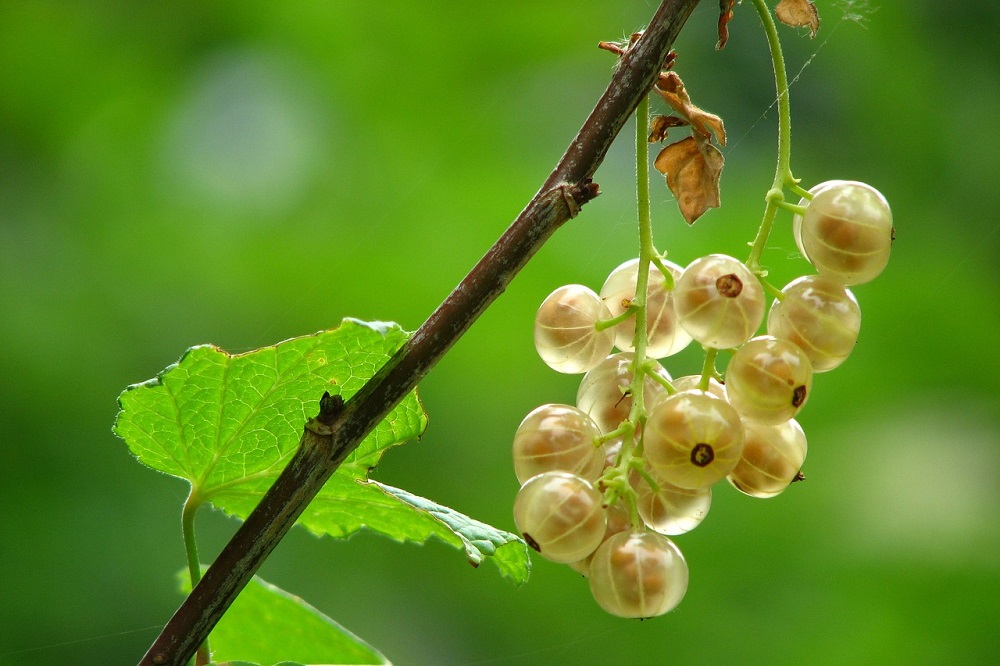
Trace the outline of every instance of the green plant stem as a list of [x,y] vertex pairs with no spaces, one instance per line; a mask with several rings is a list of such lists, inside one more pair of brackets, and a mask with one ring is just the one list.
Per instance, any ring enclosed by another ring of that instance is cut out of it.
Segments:
[[672,291],[674,288],[674,277],[672,272],[666,267],[659,255],[653,254],[650,258],[651,263],[657,268],[663,277],[664,280],[663,287],[666,291]]
[[620,437],[630,436],[634,429],[633,425],[628,421],[624,421],[615,430],[601,435],[595,439],[595,446],[601,446]]
[[677,392],[677,390],[669,380],[659,374],[656,370],[655,361],[651,361],[647,359],[645,366],[646,370],[644,374],[667,390],[668,394],[672,394]]
[[[648,339],[647,324],[647,303],[650,263],[655,251],[653,247],[649,189],[648,121],[649,111],[648,95],[640,101],[635,114],[636,189],[639,247],[635,297],[632,304],[635,309],[635,332],[633,338],[633,370],[630,391],[632,403],[628,420],[636,429],[645,422],[646,416],[644,395],[646,374],[650,370],[646,355]],[[613,469],[609,470],[603,479],[606,485],[606,501],[610,505],[620,500],[624,501],[633,527],[639,529],[642,525],[642,520],[638,512],[636,493],[629,482],[629,473],[642,453],[642,441],[637,441],[630,432],[623,439],[621,452]]]
[[[805,211],[806,207],[791,203],[787,201],[781,201],[777,203],[777,207],[783,210],[790,212],[794,214],[802,215]],[[811,199],[811,194],[809,198]]]
[[705,355],[702,372],[698,387],[701,391],[708,391],[711,379],[715,374],[715,363],[719,350],[713,348],[705,347]]
[[779,289],[762,277],[758,276],[758,280],[764,290],[778,300],[784,300],[785,294]]
[[[201,580],[201,567],[195,532],[195,519],[198,509],[203,504],[194,486],[193,486],[184,504],[182,511],[182,532],[192,590]],[[207,636],[198,648],[195,659],[195,666],[203,666],[209,663],[211,652]]]
[[635,331],[633,339],[633,358],[634,370],[631,388],[632,396],[632,406],[630,412],[630,420],[637,425],[645,419],[644,400],[645,367],[647,340],[647,298],[650,258],[653,253],[650,205],[649,195],[648,128],[649,100],[647,95],[640,102],[635,112],[636,122],[636,185],[639,249],[635,298],[633,302],[636,308],[635,315]]
[[598,331],[602,331],[615,326],[620,323],[625,321],[636,314],[637,308],[633,305],[631,305],[620,314],[612,318],[600,320],[595,323],[595,329]]
[[599,192],[589,180],[603,161],[615,137],[651,89],[676,38],[699,0],[663,0],[640,38],[620,59],[608,86],[584,124],[537,193],[502,236],[400,350],[341,408],[332,408],[324,395],[318,416],[306,423],[300,448],[267,493],[172,616],[140,662],[141,666],[182,666],[192,656],[227,609],[341,463],[396,404],[402,400],[508,286],[511,280],[554,232]]
[[195,535],[195,518],[197,511],[201,504],[193,487],[188,497],[184,504],[182,512],[182,532],[190,579],[192,587],[200,581],[201,575],[200,560]]
[[788,83],[784,60],[776,27],[765,0],[751,0],[758,13],[766,35],[772,60],[776,84],[778,107],[778,157],[774,179],[766,197],[766,206],[760,226],[747,261],[748,268],[755,273],[761,273],[760,259],[767,242],[779,204],[784,200],[783,186],[797,183],[790,170],[790,140],[791,128]]
[[797,181],[790,183],[786,183],[787,187],[792,191],[792,193],[802,198],[809,200],[812,200],[813,194],[804,188],[799,185]]

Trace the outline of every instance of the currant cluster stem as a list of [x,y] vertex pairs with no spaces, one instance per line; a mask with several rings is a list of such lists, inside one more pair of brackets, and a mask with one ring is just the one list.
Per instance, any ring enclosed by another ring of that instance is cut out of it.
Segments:
[[648,132],[649,101],[648,96],[641,100],[636,111],[636,184],[639,249],[635,298],[635,333],[633,341],[635,366],[632,385],[632,404],[630,419],[637,426],[645,417],[643,395],[647,341],[647,295],[650,259],[654,252],[652,236],[649,187]]
[[787,186],[797,190],[797,180],[793,177],[790,167],[790,141],[791,127],[788,82],[784,60],[776,27],[769,9],[764,0],[751,0],[758,13],[766,35],[772,60],[776,83],[778,114],[778,155],[776,171],[771,187],[766,196],[766,205],[762,221],[747,261],[748,268],[756,274],[761,275],[760,259],[770,233],[777,210],[784,201],[783,188]]
[[639,234],[639,252],[635,296],[629,310],[633,311],[635,330],[633,340],[632,381],[628,389],[632,402],[627,422],[630,426],[624,433],[621,450],[614,469],[607,474],[607,480],[610,484],[609,504],[620,498],[625,501],[633,527],[638,528],[643,524],[636,505],[636,494],[629,484],[628,477],[634,461],[642,452],[641,440],[636,441],[635,432],[645,420],[644,388],[646,371],[647,323],[647,295],[650,258],[654,252],[652,234],[649,192],[648,133],[649,99],[646,95],[639,103],[635,113],[636,179],[637,211]]

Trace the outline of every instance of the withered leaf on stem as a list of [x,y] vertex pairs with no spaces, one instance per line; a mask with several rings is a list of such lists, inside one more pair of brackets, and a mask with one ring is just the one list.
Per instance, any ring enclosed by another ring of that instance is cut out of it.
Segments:
[[718,22],[718,34],[719,38],[715,49],[720,50],[724,48],[729,38],[728,23],[732,20],[733,14],[733,10],[736,0],[720,0],[720,14]]
[[666,182],[678,203],[681,212],[688,224],[693,224],[707,209],[721,206],[719,184],[724,162],[724,158],[721,152],[711,144],[709,138],[696,134],[665,147],[659,154],[654,163],[655,168],[666,176]]
[[819,21],[818,10],[810,0],[781,0],[775,9],[775,13],[778,19],[787,25],[794,27],[810,27],[810,37],[815,37],[819,27]]
[[648,138],[648,142],[652,143],[662,141],[667,138],[669,129],[688,125],[689,123],[683,119],[676,116],[669,116],[657,115],[652,118],[650,122],[650,132]]
[[680,77],[673,71],[662,73],[654,90],[681,116],[689,121],[695,131],[708,139],[713,132],[720,146],[726,146],[726,135],[722,119],[718,116],[707,112],[693,104]]

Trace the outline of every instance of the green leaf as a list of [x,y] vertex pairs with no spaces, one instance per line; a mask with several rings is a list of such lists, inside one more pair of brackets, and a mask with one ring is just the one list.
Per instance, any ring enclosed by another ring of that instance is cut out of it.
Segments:
[[[319,397],[326,391],[349,399],[405,341],[409,335],[395,324],[345,319],[339,327],[234,356],[212,345],[195,346],[153,380],[129,387],[121,396],[115,431],[144,465],[190,481],[194,498],[246,519],[297,450],[305,421],[317,411]],[[494,560],[503,575],[521,584],[527,577],[529,561],[525,544],[516,536],[485,525],[452,510],[382,484],[368,482],[367,475],[388,448],[420,436],[428,420],[414,391],[400,403],[341,465],[298,521],[316,534],[345,538],[365,528],[396,540],[422,542],[433,536],[464,550],[475,567],[487,556]]]
[[[346,319],[338,328],[292,339],[244,354],[231,355],[214,346],[204,345],[189,349],[177,363],[167,368],[155,379],[128,388],[119,398],[121,409],[115,429],[140,461],[155,469],[189,480],[198,496],[224,507],[226,499],[269,487],[296,450],[307,418],[315,415],[322,392],[351,397],[408,337],[396,324],[370,324]],[[421,435],[427,419],[413,392],[372,432],[342,466],[357,474],[375,465],[385,448]]]
[[449,508],[397,488],[376,482],[370,482],[386,494],[417,509],[421,515],[429,516],[433,521],[424,540],[433,534],[450,543],[463,546],[472,565],[476,568],[487,556],[498,567],[502,575],[519,584],[527,581],[530,571],[530,559],[526,542],[521,538],[470,518]]
[[[240,594],[212,632],[210,640],[213,660],[221,664],[227,662],[233,666],[246,663],[272,665],[297,663],[306,664],[389,664],[388,660],[371,646],[301,599],[255,576]],[[187,593],[190,589],[186,571],[179,574],[182,590]]]

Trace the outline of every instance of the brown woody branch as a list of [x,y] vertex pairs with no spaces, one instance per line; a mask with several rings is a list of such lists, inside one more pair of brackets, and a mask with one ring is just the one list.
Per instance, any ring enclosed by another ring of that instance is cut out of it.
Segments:
[[554,231],[579,212],[581,206],[599,194],[597,186],[590,181],[614,140],[643,97],[649,93],[680,30],[699,0],[663,0],[644,33],[622,56],[607,89],[544,184],[512,224],[440,306],[373,378],[343,405],[324,397],[317,417],[307,422],[299,451],[163,629],[142,660],[139,666],[168,665],[180,666],[188,662],[233,601],[336,469],[393,407],[400,402],[498,296]]

